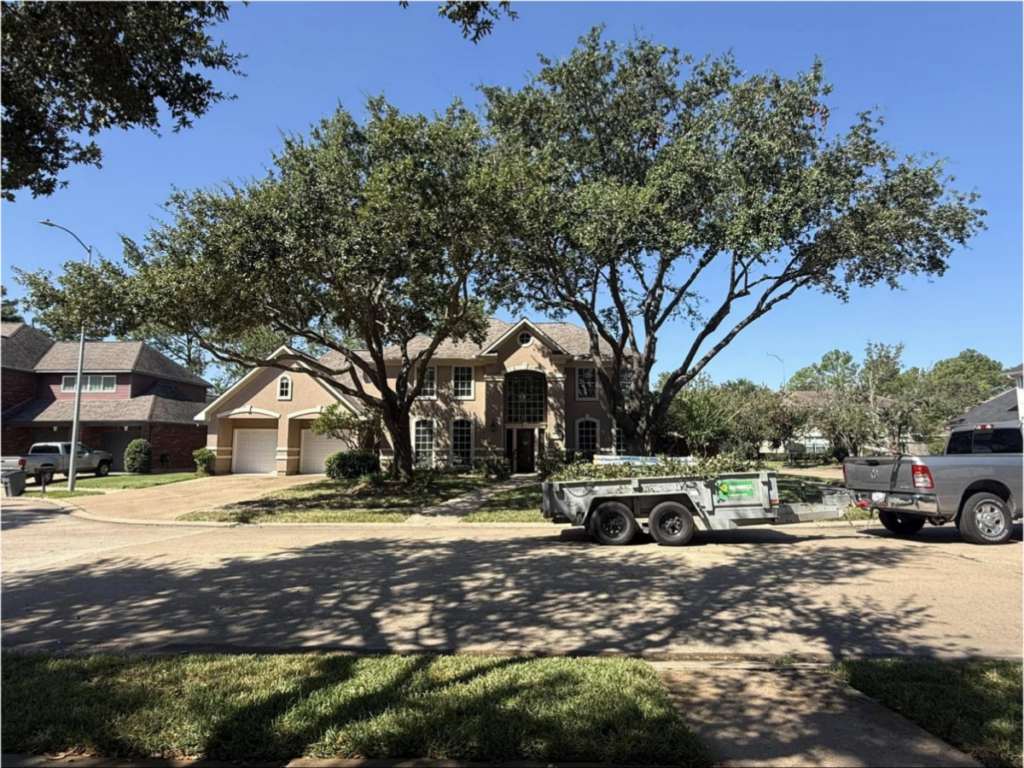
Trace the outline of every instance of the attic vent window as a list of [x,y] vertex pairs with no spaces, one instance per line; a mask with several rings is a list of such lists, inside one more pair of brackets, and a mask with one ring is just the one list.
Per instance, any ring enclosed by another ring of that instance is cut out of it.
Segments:
[[529,345],[532,341],[532,335],[529,333],[524,331],[518,335],[518,341],[521,346],[525,346]]

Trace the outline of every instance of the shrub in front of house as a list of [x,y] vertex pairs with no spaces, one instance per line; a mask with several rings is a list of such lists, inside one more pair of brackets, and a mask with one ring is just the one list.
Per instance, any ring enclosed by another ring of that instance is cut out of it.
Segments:
[[193,451],[193,457],[198,475],[209,475],[213,473],[213,469],[215,454],[211,449],[204,447]]
[[380,468],[379,456],[374,452],[359,450],[332,453],[325,459],[325,471],[329,479],[337,480],[357,478],[379,472]]
[[124,464],[126,472],[137,474],[148,474],[152,471],[153,454],[151,445],[146,439],[135,439],[129,443],[125,450],[124,457]]

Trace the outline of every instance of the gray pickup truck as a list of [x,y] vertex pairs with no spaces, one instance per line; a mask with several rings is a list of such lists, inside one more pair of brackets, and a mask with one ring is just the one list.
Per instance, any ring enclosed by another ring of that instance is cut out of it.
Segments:
[[[0,457],[0,467],[4,470],[22,470],[28,475],[34,477],[39,484],[50,484],[57,473],[67,474],[69,469],[71,442],[33,443],[27,455]],[[79,442],[77,461],[76,474],[90,472],[102,477],[110,473],[112,458],[110,453],[103,451],[94,451]]]
[[878,511],[880,521],[887,530],[899,535],[914,535],[927,523],[935,525],[955,522],[963,538],[976,544],[997,544],[1006,542],[1012,534],[1013,521],[1020,518],[1024,467],[1022,423],[1018,421],[964,426],[953,429],[943,456],[848,457],[843,466],[845,485],[852,491],[858,504]]

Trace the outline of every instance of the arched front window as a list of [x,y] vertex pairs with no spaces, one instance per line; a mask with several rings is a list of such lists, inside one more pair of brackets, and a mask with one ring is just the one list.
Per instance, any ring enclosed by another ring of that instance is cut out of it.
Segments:
[[546,421],[546,379],[544,375],[536,372],[519,372],[510,374],[506,378],[506,423],[511,424],[536,423],[542,423]]
[[278,380],[278,389],[277,400],[291,400],[292,396],[292,381],[289,375],[282,375]]

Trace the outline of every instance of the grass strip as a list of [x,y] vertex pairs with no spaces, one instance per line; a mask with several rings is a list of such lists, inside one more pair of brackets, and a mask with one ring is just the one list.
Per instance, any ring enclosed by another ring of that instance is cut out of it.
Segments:
[[89,489],[138,489],[197,479],[198,475],[193,471],[187,472],[173,472],[153,474],[138,474],[112,475],[104,477],[80,477],[75,484]]
[[1024,669],[1020,662],[976,660],[965,661],[901,660],[870,660],[839,662],[833,672],[854,687],[946,742],[992,768],[1022,765],[1022,709]]
[[465,523],[528,522],[545,522],[541,510],[542,499],[540,483],[532,483],[498,493],[484,501],[478,510],[470,513],[460,520]]
[[708,756],[678,714],[653,670],[642,661],[626,659],[562,658],[533,659],[465,656],[192,655],[178,656],[102,655],[67,657],[6,652],[3,656],[2,747],[5,753],[71,753],[121,757],[151,756],[245,760],[281,760],[303,756],[318,758],[422,758],[487,761],[581,761],[709,766]]

